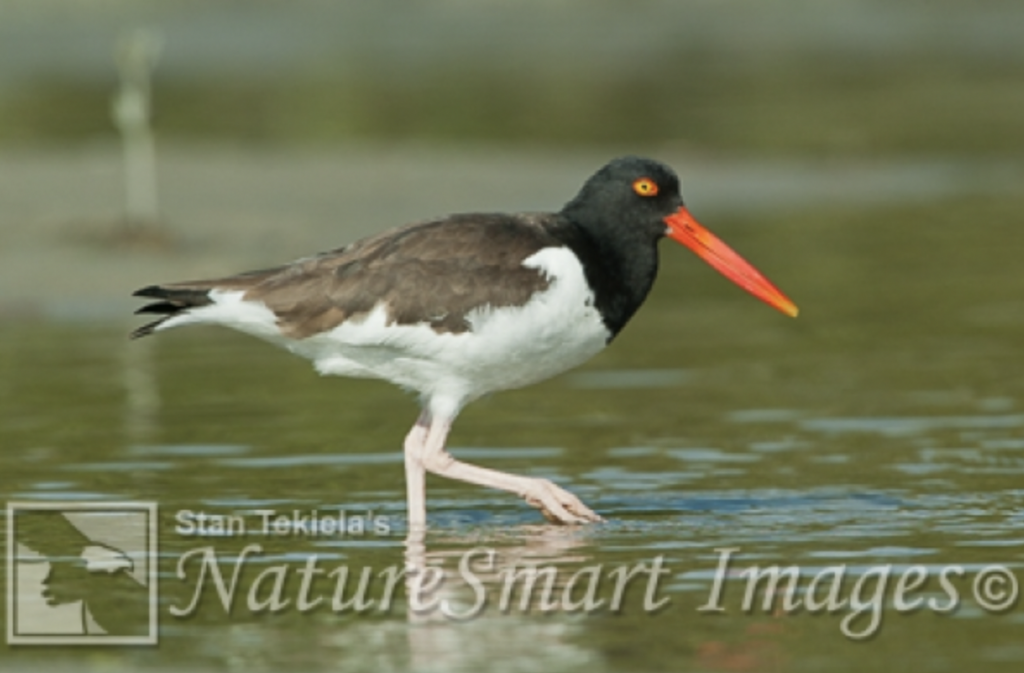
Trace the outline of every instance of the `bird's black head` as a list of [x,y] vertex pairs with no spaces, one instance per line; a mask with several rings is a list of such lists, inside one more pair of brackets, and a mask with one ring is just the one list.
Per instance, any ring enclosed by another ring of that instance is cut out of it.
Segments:
[[683,205],[678,177],[671,168],[655,160],[632,156],[613,159],[588,179],[574,199],[565,206],[561,213],[600,238],[616,240],[624,238],[655,241],[667,233],[665,218],[675,212]]
[[577,196],[564,207],[562,215],[587,233],[609,265],[617,265],[622,269],[621,278],[635,290],[633,310],[647,293],[657,268],[656,242],[665,235],[690,249],[725,276],[770,305],[791,316],[797,315],[797,307],[751,265],[695,220],[683,204],[677,176],[670,168],[654,160],[631,156],[614,159],[588,179]]

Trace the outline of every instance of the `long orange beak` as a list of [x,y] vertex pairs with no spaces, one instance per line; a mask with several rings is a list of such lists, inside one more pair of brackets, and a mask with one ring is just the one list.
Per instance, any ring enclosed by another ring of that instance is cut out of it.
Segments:
[[688,247],[715,269],[757,298],[791,317],[797,317],[798,311],[796,305],[783,294],[757,270],[724,243],[696,221],[686,208],[681,206],[676,212],[664,218],[669,228],[668,237]]

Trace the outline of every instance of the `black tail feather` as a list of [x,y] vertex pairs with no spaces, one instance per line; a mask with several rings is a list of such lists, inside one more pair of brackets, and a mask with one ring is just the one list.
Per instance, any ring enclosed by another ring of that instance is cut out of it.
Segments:
[[160,299],[179,304],[183,307],[194,307],[208,305],[212,302],[208,296],[211,288],[207,287],[202,289],[165,287],[153,285],[135,291],[132,296]]
[[149,323],[138,328],[131,332],[129,338],[133,340],[139,338],[152,334],[156,328],[158,326],[166,320],[166,318],[162,318],[162,319]]
[[145,305],[134,312],[136,315],[149,313],[156,314],[165,314],[172,315],[182,310],[182,305],[170,302],[159,302]]
[[209,297],[209,288],[201,289],[165,287],[153,285],[135,291],[132,296],[136,296],[163,300],[148,304],[135,311],[136,314],[154,314],[163,315],[160,319],[138,328],[131,333],[130,338],[135,339],[152,334],[157,327],[167,320],[189,309],[208,305],[212,303]]

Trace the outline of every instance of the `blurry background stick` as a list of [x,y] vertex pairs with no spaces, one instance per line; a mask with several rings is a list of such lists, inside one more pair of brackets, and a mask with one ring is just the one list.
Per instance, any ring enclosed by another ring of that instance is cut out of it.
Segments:
[[156,168],[155,145],[151,122],[152,101],[151,88],[151,74],[157,64],[163,44],[161,33],[148,29],[136,29],[122,35],[117,44],[116,61],[121,83],[112,103],[112,118],[121,135],[124,161],[125,181],[124,219],[128,227],[150,227],[159,224],[159,210]]

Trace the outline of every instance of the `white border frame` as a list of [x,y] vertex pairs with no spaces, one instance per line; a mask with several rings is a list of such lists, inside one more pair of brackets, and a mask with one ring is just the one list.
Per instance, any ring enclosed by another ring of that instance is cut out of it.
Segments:
[[[56,501],[9,501],[6,508],[7,548],[7,644],[15,645],[156,645],[158,641],[158,587],[157,583],[158,549],[157,535],[158,507],[156,502],[126,501],[105,502],[101,501],[64,502]],[[149,583],[149,633],[144,636],[114,636],[98,634],[85,636],[71,635],[19,635],[15,633],[15,560],[16,542],[14,538],[14,514],[16,510],[29,511],[120,511],[127,510],[144,511],[147,515],[149,565],[147,574]]]

